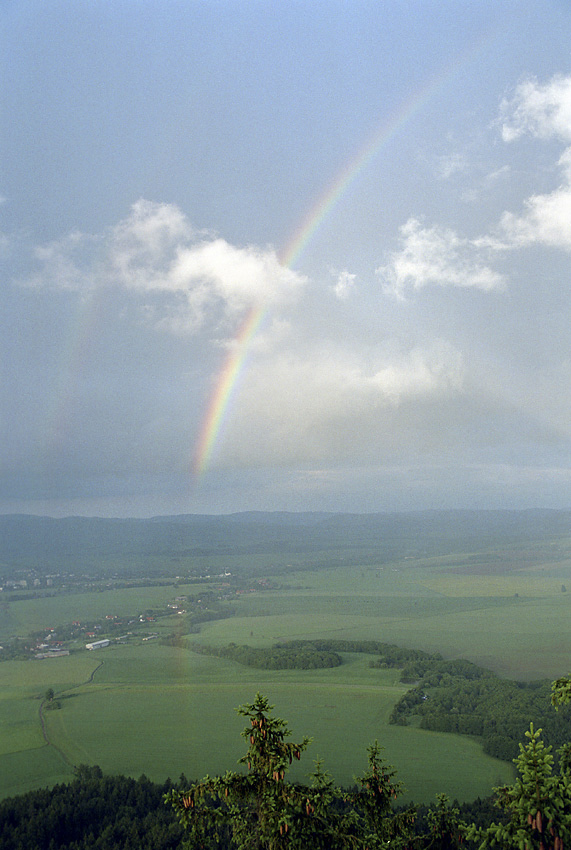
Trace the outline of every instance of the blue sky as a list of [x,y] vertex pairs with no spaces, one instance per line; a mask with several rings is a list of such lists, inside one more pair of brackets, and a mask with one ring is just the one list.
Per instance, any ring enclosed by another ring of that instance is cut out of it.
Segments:
[[[46,2],[6,0],[0,11],[1,64],[0,261],[0,512],[125,516],[254,509],[384,511],[439,507],[569,507],[571,500],[570,286],[571,216],[571,10],[567,2],[400,2],[193,2]],[[291,266],[280,264],[283,252],[312,210],[375,138],[375,149],[330,207]],[[196,474],[196,451],[224,364],[233,353],[241,365],[203,472]],[[257,309],[263,319],[243,351],[235,343],[246,318]]]

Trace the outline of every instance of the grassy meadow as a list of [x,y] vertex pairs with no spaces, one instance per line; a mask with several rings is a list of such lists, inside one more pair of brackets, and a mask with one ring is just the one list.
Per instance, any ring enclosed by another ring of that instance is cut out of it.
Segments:
[[[189,651],[160,646],[156,642],[138,646],[113,647],[88,656],[91,668],[73,667],[82,683],[57,682],[58,668],[67,680],[74,657],[26,665],[40,673],[35,694],[30,676],[26,684],[27,696],[12,706],[12,743],[6,738],[5,752],[0,755],[0,792],[2,796],[72,778],[72,764],[99,764],[105,772],[121,772],[136,776],[144,773],[157,782],[184,772],[191,779],[233,768],[246,748],[240,734],[245,724],[235,711],[236,706],[250,701],[259,689],[276,705],[276,713],[288,720],[294,740],[308,734],[314,742],[291,776],[304,781],[319,757],[338,783],[349,784],[366,765],[366,747],[377,738],[384,745],[386,758],[396,766],[407,788],[407,799],[430,800],[439,790],[466,800],[487,793],[492,785],[512,779],[513,771],[509,764],[484,756],[478,743],[472,739],[388,725],[391,708],[404,690],[395,671],[368,668],[369,655],[348,654],[341,669],[307,671],[253,671],[222,659],[198,655]],[[46,686],[45,669],[53,668],[52,680],[63,709],[45,713],[46,728],[52,746],[44,745],[39,728],[37,692]],[[86,681],[101,659],[92,682]]]
[[460,571],[457,563],[435,562],[431,559],[396,563],[379,567],[366,566],[295,573],[282,579],[284,586],[278,592],[245,594],[236,606],[237,617],[204,624],[196,640],[221,646],[230,642],[264,647],[283,640],[321,637],[382,640],[404,646],[440,652],[447,658],[462,657],[487,667],[504,676],[521,680],[556,677],[571,671],[571,559],[552,564],[547,563],[491,574]]
[[[439,791],[464,801],[489,794],[492,786],[512,779],[512,765],[484,756],[477,739],[388,725],[391,709],[407,687],[398,682],[398,672],[369,668],[370,655],[347,654],[339,668],[303,671],[262,671],[154,641],[111,646],[97,652],[79,651],[65,658],[0,664],[0,796],[5,796],[72,778],[74,763],[99,764],[104,771],[148,776],[157,781],[184,773],[191,779],[233,768],[246,747],[240,736],[244,723],[233,710],[261,691],[276,705],[276,713],[287,720],[296,739],[309,734],[314,742],[292,775],[303,780],[319,757],[337,782],[348,785],[365,766],[367,745],[378,739],[407,789],[406,798],[426,803]],[[255,583],[232,602],[234,617],[208,622],[188,638],[203,644],[225,645],[231,642],[261,646],[298,638],[324,637],[379,640],[470,659],[512,679],[553,678],[571,671],[571,559],[545,546],[530,559],[518,546],[491,553],[463,553],[459,556],[406,558],[389,562],[303,570],[301,565],[274,578],[274,589],[262,589]],[[24,635],[33,629],[112,614],[123,615],[165,605],[173,596],[193,591],[192,586],[135,588],[16,601],[2,607],[0,631]],[[48,746],[40,724],[41,697],[51,686],[63,708],[43,713]],[[152,624],[160,634],[185,631],[184,617],[171,616]]]

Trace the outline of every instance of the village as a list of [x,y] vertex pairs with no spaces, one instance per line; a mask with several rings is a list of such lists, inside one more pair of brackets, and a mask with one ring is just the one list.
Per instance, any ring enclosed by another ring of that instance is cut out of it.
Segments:
[[[193,585],[200,581],[205,585],[199,593],[178,595],[164,605],[130,614],[108,613],[98,619],[84,620],[77,619],[68,623],[51,625],[35,631],[26,637],[12,636],[0,648],[0,661],[19,659],[31,659],[39,661],[61,658],[80,651],[97,651],[115,644],[142,643],[154,640],[167,634],[164,628],[166,618],[185,617],[185,629],[197,630],[199,622],[231,616],[232,611],[228,604],[239,595],[271,588],[267,579],[249,580],[240,579],[227,570],[217,575],[206,574],[193,578]],[[71,574],[54,574],[41,581],[33,570],[28,570],[25,578],[8,578],[3,581],[0,602],[6,609],[11,605],[43,594],[50,588],[50,596],[79,591],[80,586],[84,592],[110,591],[110,604],[114,603],[112,590],[118,589],[169,585],[178,586],[182,584],[181,578],[159,581],[144,578],[132,583],[121,580],[115,584],[113,579],[103,582],[90,579],[87,585],[85,575],[73,585],[68,580],[76,577]],[[157,621],[163,621],[162,636],[157,629]],[[9,597],[6,591],[12,591]]]

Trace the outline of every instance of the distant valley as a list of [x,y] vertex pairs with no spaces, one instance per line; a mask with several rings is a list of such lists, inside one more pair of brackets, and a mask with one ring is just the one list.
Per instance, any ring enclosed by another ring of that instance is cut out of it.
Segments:
[[[512,777],[512,765],[483,753],[481,739],[453,733],[465,724],[425,716],[421,690],[406,698],[425,673],[404,671],[379,657],[379,645],[391,645],[452,660],[462,658],[509,679],[545,681],[568,672],[571,631],[571,511],[428,511],[406,514],[247,513],[220,516],[194,515],[133,520],[74,517],[63,519],[16,515],[0,517],[0,758],[0,796],[66,780],[78,763],[99,764],[106,773],[148,774],[155,781],[224,771],[240,754],[233,709],[261,690],[296,729],[313,736],[315,756],[326,754],[326,766],[338,782],[348,783],[357,768],[354,755],[378,737],[415,801],[427,800],[440,790],[468,801]],[[524,734],[523,714],[513,735]],[[439,767],[434,748],[447,754]],[[538,707],[549,689],[533,696]]]

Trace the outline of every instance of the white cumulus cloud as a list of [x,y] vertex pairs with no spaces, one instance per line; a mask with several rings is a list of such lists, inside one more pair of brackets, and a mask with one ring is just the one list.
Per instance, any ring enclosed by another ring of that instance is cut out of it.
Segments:
[[488,291],[502,287],[505,278],[485,263],[485,254],[490,245],[486,240],[471,240],[458,236],[453,230],[439,227],[423,227],[418,219],[411,218],[400,228],[401,249],[389,255],[388,262],[376,270],[382,281],[386,291],[401,297],[407,289],[419,290],[427,286],[439,286],[470,287]]
[[179,249],[176,260],[169,270],[169,285],[180,291],[191,291],[198,287],[210,296],[220,297],[230,309],[240,309],[253,303],[278,304],[290,301],[304,281],[304,277],[281,265],[275,252],[254,247],[238,248],[219,238],[189,247]]
[[140,200],[132,206],[129,216],[104,234],[92,235],[75,232],[47,245],[36,248],[35,256],[41,268],[26,281],[31,285],[85,292],[101,286],[119,287],[140,295],[140,308],[151,321],[167,330],[192,332],[202,325],[209,310],[221,312],[230,320],[253,306],[276,307],[295,300],[306,281],[305,277],[281,265],[275,251],[251,246],[234,246],[223,239],[194,229],[176,205]]
[[546,84],[539,84],[536,78],[530,78],[523,81],[518,85],[512,98],[504,100],[501,105],[502,127],[502,136],[505,142],[510,142],[528,133],[541,138],[559,137],[565,140],[571,140],[571,76],[554,75]]
[[501,220],[502,228],[513,247],[518,247],[538,243],[571,251],[571,185],[564,185],[551,193],[531,196],[525,202],[523,215],[519,215],[509,212],[504,213]]

